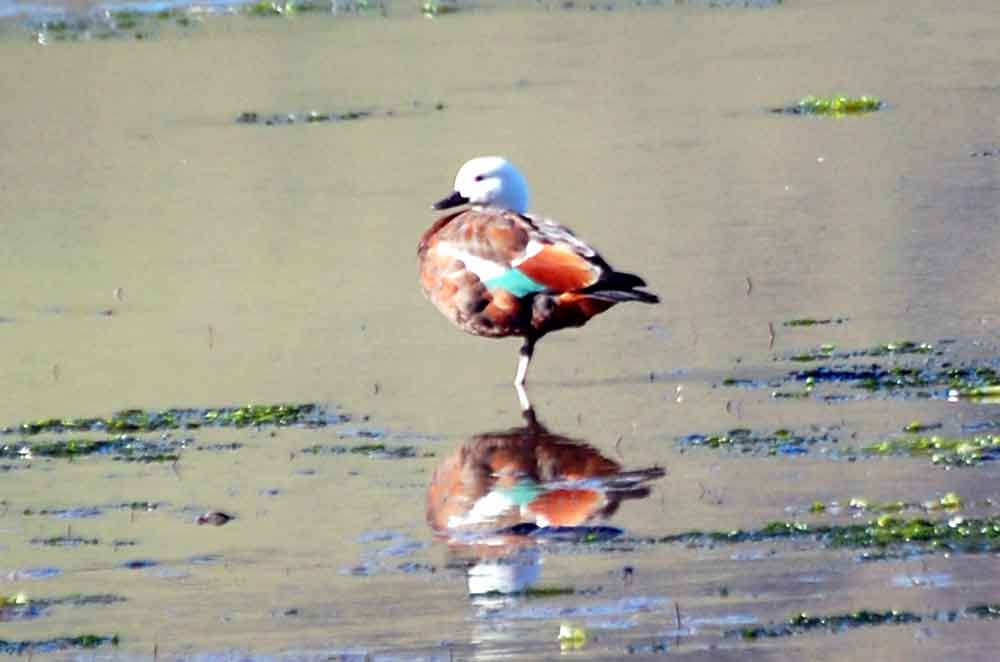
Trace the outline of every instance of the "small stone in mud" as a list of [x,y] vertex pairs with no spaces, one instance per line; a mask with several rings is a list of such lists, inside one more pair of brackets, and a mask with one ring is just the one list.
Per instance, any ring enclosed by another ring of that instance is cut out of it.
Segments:
[[339,120],[353,120],[366,118],[372,116],[373,113],[369,111],[349,111],[338,115],[331,113],[331,118]]
[[143,569],[157,566],[158,562],[153,560],[145,559],[137,559],[128,561],[122,563],[120,567],[127,569]]
[[195,446],[196,450],[203,451],[235,451],[241,449],[244,445],[238,442],[230,442],[228,443],[220,443]]
[[436,572],[436,567],[430,564],[409,561],[400,564],[396,567],[402,572],[407,574],[428,573],[432,574]]
[[206,525],[221,526],[226,524],[236,517],[220,511],[209,511],[199,516],[195,522],[199,525]]
[[375,569],[369,565],[363,564],[359,564],[359,565],[343,569],[340,573],[355,576],[370,576],[375,574]]

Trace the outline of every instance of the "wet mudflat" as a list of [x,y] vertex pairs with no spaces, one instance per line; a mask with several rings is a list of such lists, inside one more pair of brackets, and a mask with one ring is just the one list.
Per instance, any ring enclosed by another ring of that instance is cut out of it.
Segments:
[[[442,659],[637,658],[854,660],[861,649],[883,659],[989,659],[997,644],[1000,436],[996,242],[1000,15],[993,3],[865,2],[784,2],[749,9],[694,3],[480,5],[430,13],[421,4],[360,5],[339,13],[245,11],[242,15],[117,16],[89,31],[15,18],[0,26],[0,145],[0,381],[0,652],[59,659]],[[457,334],[421,296],[414,271],[414,246],[461,161],[500,152],[522,167],[533,188],[533,208],[572,226],[618,267],[641,273],[665,302],[657,307],[620,306],[578,330],[549,336],[538,346],[530,389],[541,426],[522,421],[511,386],[517,346]],[[867,114],[774,113],[812,95],[874,96],[881,105]],[[518,467],[519,481],[494,468],[502,460]]]

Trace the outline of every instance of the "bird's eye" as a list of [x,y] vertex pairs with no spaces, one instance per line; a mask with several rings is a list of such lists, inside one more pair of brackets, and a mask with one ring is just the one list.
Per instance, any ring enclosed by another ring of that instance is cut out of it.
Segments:
[[479,175],[475,176],[474,180],[478,182],[478,181],[482,181],[485,178],[484,175]]

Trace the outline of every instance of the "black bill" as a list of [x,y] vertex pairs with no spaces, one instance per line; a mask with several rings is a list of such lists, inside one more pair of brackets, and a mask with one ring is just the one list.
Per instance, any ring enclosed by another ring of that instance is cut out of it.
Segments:
[[447,197],[433,204],[431,209],[440,210],[445,209],[465,204],[469,202],[468,198],[461,195],[458,191],[454,191]]

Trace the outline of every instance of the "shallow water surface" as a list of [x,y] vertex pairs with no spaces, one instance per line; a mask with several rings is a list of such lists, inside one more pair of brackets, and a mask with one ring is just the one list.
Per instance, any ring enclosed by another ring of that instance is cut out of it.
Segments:
[[[989,396],[999,369],[996,253],[1000,12],[993,2],[815,2],[749,9],[697,5],[480,4],[428,20],[417,5],[389,4],[385,15],[208,16],[134,36],[58,40],[19,19],[0,26],[0,192],[0,382],[0,448],[0,640],[25,643],[36,657],[158,659],[542,659],[566,653],[583,660],[680,655],[695,659],[852,659],[865,648],[877,659],[989,659],[1000,638],[987,606],[996,604],[997,404]],[[639,273],[664,300],[660,306],[619,306],[584,327],[544,338],[533,361],[530,392],[545,432],[524,427],[512,387],[517,343],[468,337],[452,329],[418,292],[415,244],[465,158],[502,152],[522,168],[533,188],[533,208],[571,226],[618,268]],[[587,481],[568,470],[506,485],[493,465],[462,498],[479,507],[431,528],[425,510],[434,471],[488,439],[516,439],[519,448],[573,448],[613,473]],[[317,403],[333,417],[320,424],[172,427],[130,431],[45,429],[32,436],[17,425],[46,418],[106,417],[122,409],[210,408],[249,403]],[[864,116],[812,117],[768,113],[807,94],[878,94],[886,108]],[[905,614],[904,622],[814,627],[779,636],[782,625],[802,612],[832,618],[864,610]],[[872,445],[922,435],[952,440],[951,450],[880,453]],[[104,453],[49,456],[42,445],[73,439],[122,442]],[[566,495],[618,507],[554,514]],[[93,650],[55,640],[85,634],[120,638]],[[612,477],[659,467],[667,473],[637,486]],[[236,516],[223,526],[195,524],[209,510]],[[246,113],[295,121],[237,122]],[[870,538],[844,528],[870,521]],[[306,122],[312,112],[340,119]]]

